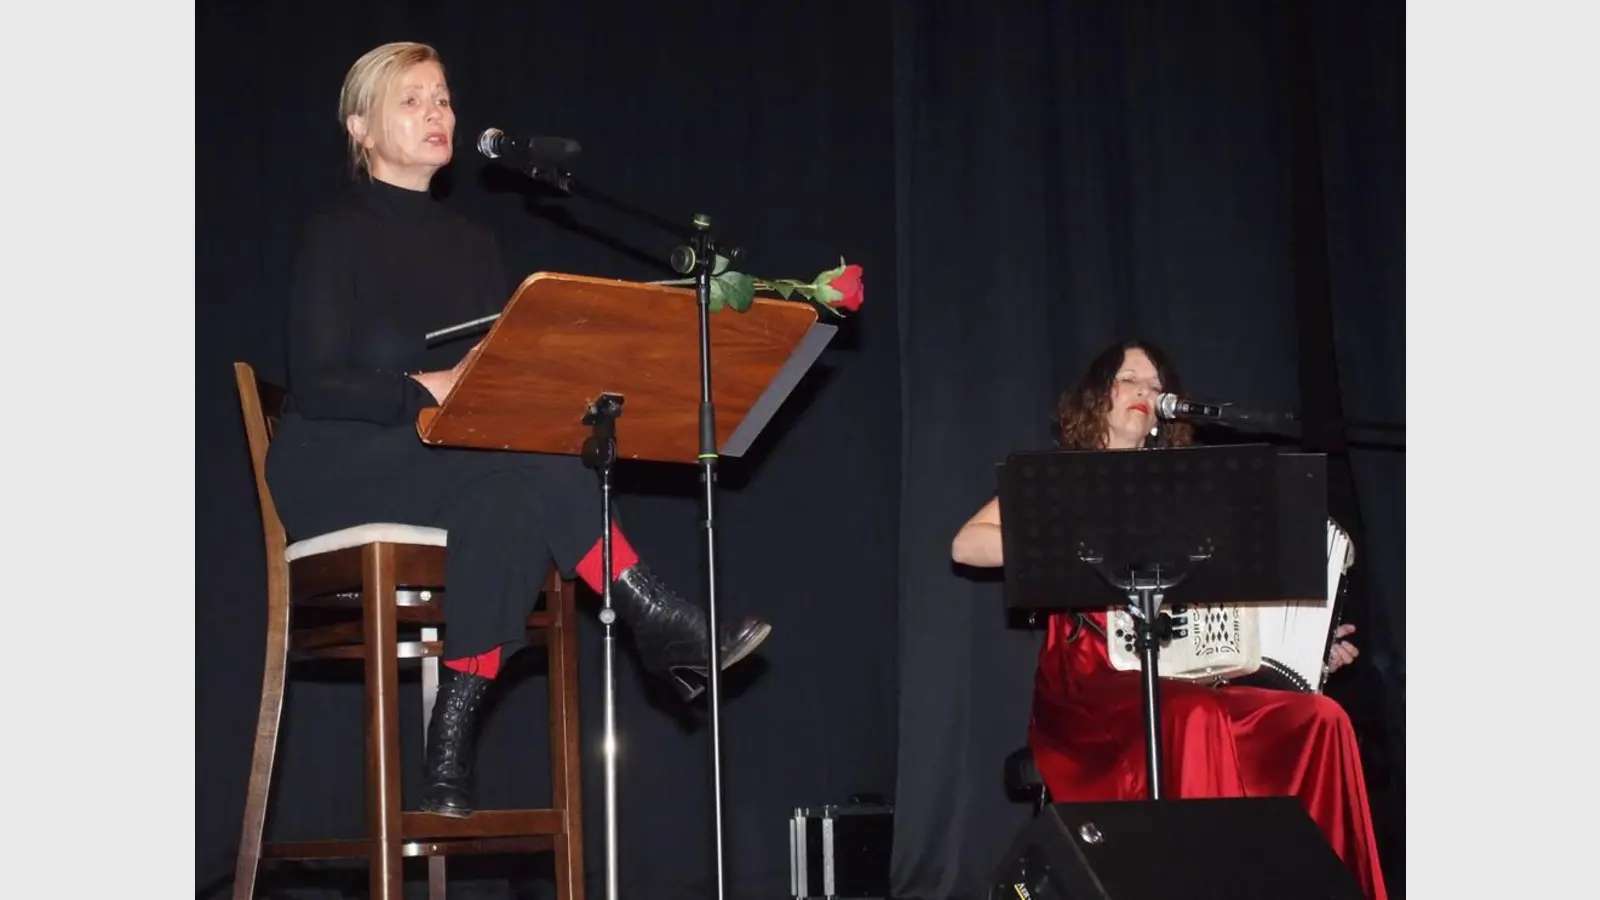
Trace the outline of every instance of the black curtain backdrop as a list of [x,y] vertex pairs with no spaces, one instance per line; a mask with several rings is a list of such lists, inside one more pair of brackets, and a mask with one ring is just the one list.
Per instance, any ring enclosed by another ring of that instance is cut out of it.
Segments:
[[[1102,343],[1136,333],[1167,344],[1195,394],[1286,410],[1308,404],[1361,419],[1403,418],[1403,14],[1397,5],[1323,2],[806,3],[412,3],[202,3],[198,6],[197,337],[197,898],[226,895],[238,833],[260,680],[264,595],[260,532],[229,363],[242,359],[281,379],[283,297],[298,228],[346,177],[336,91],[354,57],[384,40],[427,40],[444,53],[459,113],[457,162],[440,181],[443,201],[496,229],[513,273],[554,270],[628,278],[661,278],[670,240],[583,201],[532,202],[515,179],[487,171],[470,144],[484,126],[576,137],[585,147],[576,171],[596,186],[673,217],[705,211],[748,249],[751,272],[806,278],[844,256],[867,267],[867,301],[750,459],[725,463],[719,509],[722,611],[765,613],[777,628],[757,663],[725,680],[725,815],[731,897],[786,896],[790,812],[871,791],[893,796],[899,812],[891,881],[900,898],[972,898],[1027,812],[1003,794],[1000,761],[1024,741],[1038,634],[1004,615],[997,580],[954,570],[947,553],[955,528],[995,490],[995,465],[1013,448],[1046,446],[1053,397]],[[1404,452],[1343,446],[1339,434],[1307,435],[1352,475],[1334,488],[1361,531],[1354,614],[1365,656],[1333,689],[1351,707],[1367,747],[1391,879],[1400,880],[1400,771],[1389,763],[1403,745]],[[620,672],[622,892],[663,898],[711,895],[709,741],[702,713],[684,713],[625,658]],[[317,673],[292,683],[269,835],[307,837],[362,828],[361,701],[353,681]],[[671,580],[703,594],[695,473],[628,466],[618,477],[634,543]],[[536,674],[502,701],[484,734],[484,799],[495,806],[547,800],[543,689]],[[582,641],[588,891],[602,898],[598,630],[588,605]],[[453,864],[467,896],[546,896],[547,863]],[[262,886],[294,898],[364,896],[365,874],[310,881],[303,866],[275,865]],[[415,800],[421,725],[413,684],[403,699],[407,800]]]
[[[897,227],[904,465],[900,500],[900,712],[894,892],[906,898],[973,897],[1028,812],[1003,796],[1001,759],[1024,743],[1038,640],[1005,614],[998,580],[958,571],[948,558],[952,534],[996,489],[996,465],[1014,448],[1049,446],[1048,414],[1055,396],[1107,342],[1133,335],[1155,339],[1173,353],[1191,393],[1259,408],[1282,409],[1372,419],[1403,414],[1401,11],[1387,5],[1229,1],[1191,3],[898,4],[895,24]],[[1400,894],[1399,804],[1387,765],[1387,725],[1399,722],[1403,589],[1403,453],[1369,450],[1354,458],[1356,478],[1336,434],[1305,434],[1315,448],[1336,452],[1329,505],[1349,528],[1367,525],[1350,615],[1370,662],[1337,678],[1329,690],[1347,703],[1364,737],[1385,831],[1385,861]]]

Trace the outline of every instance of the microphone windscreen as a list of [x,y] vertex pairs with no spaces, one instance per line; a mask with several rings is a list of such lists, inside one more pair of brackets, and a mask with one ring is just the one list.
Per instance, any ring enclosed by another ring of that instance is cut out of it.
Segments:
[[479,136],[477,143],[477,148],[480,154],[492,159],[497,158],[500,154],[498,147],[500,141],[504,136],[502,131],[497,128],[491,127],[484,130]]

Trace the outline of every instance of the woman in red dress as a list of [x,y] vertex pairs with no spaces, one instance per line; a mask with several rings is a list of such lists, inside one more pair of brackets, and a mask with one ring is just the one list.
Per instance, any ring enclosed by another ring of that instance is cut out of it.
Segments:
[[[1298,796],[1371,900],[1386,900],[1356,736],[1343,707],[1324,695],[1237,685],[1215,687],[1163,678],[1160,684],[1166,793],[1177,798]],[[1104,612],[1053,614],[1038,664],[1029,739],[1037,767],[1056,802],[1134,800],[1148,797],[1143,741],[1144,712],[1140,674],[1112,669],[1105,639]],[[1160,421],[1154,412],[1161,391],[1182,392],[1177,376],[1163,351],[1143,341],[1112,345],[1097,357],[1077,386],[1063,395],[1058,412],[1061,447],[1069,449],[1134,449],[1190,444],[1192,431],[1185,424]],[[962,527],[952,543],[955,561],[982,568],[1003,566],[999,500],[992,499]],[[1340,639],[1327,660],[1330,670],[1355,659],[1356,648]],[[1337,636],[1342,638],[1352,630],[1344,625]]]

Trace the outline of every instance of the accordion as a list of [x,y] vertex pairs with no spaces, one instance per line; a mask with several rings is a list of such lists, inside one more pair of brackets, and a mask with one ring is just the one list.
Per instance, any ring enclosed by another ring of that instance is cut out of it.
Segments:
[[[1157,665],[1161,677],[1205,683],[1244,682],[1307,692],[1321,692],[1325,678],[1324,667],[1338,619],[1344,576],[1354,561],[1354,549],[1348,534],[1330,518],[1327,527],[1327,589],[1324,598],[1241,604],[1162,605],[1163,614],[1170,618],[1171,638],[1161,647]],[[1124,671],[1142,670],[1133,612],[1124,606],[1107,609],[1107,645],[1112,667]]]

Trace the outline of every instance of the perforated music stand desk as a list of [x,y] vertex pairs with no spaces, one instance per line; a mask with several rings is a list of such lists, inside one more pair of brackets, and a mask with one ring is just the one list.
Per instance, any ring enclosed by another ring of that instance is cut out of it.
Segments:
[[1326,591],[1326,518],[1325,457],[1315,454],[1281,454],[1268,444],[1128,451],[1034,451],[1013,453],[1002,466],[999,492],[1006,576],[1005,601],[1011,608],[1089,611],[1128,604],[1138,628],[1146,711],[1147,762],[1152,799],[1161,799],[1161,749],[1159,736],[1158,655],[1163,633],[1159,610],[1168,599],[1188,604],[1268,602],[1323,595]]

